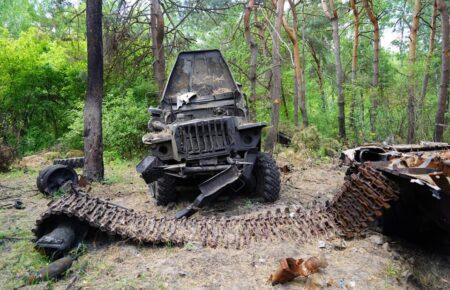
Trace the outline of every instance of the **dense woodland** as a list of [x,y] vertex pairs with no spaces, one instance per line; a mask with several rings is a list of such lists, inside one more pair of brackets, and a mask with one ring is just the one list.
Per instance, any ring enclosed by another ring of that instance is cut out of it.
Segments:
[[[346,1],[320,0],[253,0],[243,1],[203,0],[103,0],[72,1],[64,0],[0,0],[0,142],[14,148],[18,156],[53,147],[62,150],[83,149],[83,106],[102,106],[101,123],[106,157],[131,157],[142,153],[141,136],[145,133],[148,120],[147,107],[156,105],[173,62],[180,51],[217,48],[222,51],[237,81],[241,83],[248,98],[252,118],[272,124],[267,133],[266,150],[272,150],[277,130],[298,134],[313,132],[322,140],[333,140],[347,146],[375,141],[416,142],[423,140],[449,141],[448,113],[449,103],[449,2],[445,0],[352,0]],[[99,54],[88,56],[88,46]]]

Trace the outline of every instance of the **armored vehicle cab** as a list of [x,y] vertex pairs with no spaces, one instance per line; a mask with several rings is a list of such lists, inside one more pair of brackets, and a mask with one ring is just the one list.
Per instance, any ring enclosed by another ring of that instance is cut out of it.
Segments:
[[261,129],[267,124],[250,122],[244,94],[234,79],[220,51],[216,50],[186,52],[180,53],[175,63],[163,93],[160,105],[156,108],[150,108],[151,119],[148,125],[149,133],[143,137],[143,142],[149,146],[151,153],[137,165],[137,170],[149,186],[159,205],[165,205],[176,200],[183,193],[178,189],[184,185],[195,186],[199,194],[193,204],[185,210],[178,213],[177,217],[188,216],[206,202],[212,200],[220,193],[241,192],[245,191],[259,194],[267,201],[275,201],[279,195],[280,185],[279,172],[274,161],[268,154],[260,152],[261,138]]

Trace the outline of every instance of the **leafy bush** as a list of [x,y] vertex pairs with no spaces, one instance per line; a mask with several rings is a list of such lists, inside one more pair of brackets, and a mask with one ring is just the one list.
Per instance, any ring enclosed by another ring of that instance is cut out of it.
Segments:
[[[136,100],[132,89],[129,89],[123,97],[115,96],[111,93],[106,96],[103,108],[103,131],[105,156],[113,158],[120,157],[130,158],[137,154],[142,153],[144,148],[141,139],[142,135],[146,132],[146,125],[149,117],[146,112],[146,103],[143,101]],[[64,136],[61,141],[66,149],[83,149],[83,115],[82,104],[79,104],[79,108],[71,112],[73,121],[69,126],[69,130]]]
[[316,155],[323,157],[327,156],[330,157],[336,157],[339,152],[342,148],[342,145],[335,139],[322,136],[319,132],[315,126],[310,126],[306,128],[298,131],[293,135],[292,140],[292,146],[295,151],[302,151],[306,150]]

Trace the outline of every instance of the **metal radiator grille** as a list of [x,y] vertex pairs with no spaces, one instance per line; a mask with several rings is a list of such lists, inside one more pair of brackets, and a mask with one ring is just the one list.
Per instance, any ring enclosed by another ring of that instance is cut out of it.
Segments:
[[182,154],[187,154],[188,156],[227,151],[232,141],[231,137],[228,131],[228,125],[226,120],[218,119],[216,120],[202,121],[194,123],[182,125],[177,128],[179,138],[178,152]]

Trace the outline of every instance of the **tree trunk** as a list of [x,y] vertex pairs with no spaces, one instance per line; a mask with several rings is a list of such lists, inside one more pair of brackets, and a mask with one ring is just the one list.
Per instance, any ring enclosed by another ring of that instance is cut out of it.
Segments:
[[[256,11],[255,12],[255,25],[258,29],[258,33],[260,44],[262,51],[261,55],[267,58],[270,58],[270,52],[267,46],[265,35],[265,31],[266,27],[265,23],[262,21],[258,21],[258,19]],[[270,91],[272,80],[272,71],[273,70],[269,69],[264,73],[264,77],[267,84],[268,90],[269,91]]]
[[159,0],[151,0],[151,26],[152,48],[153,58],[154,56],[153,66],[154,76],[158,86],[159,95],[162,95],[165,85],[166,80],[165,67],[165,57],[163,41],[164,41],[164,19],[162,11]]
[[365,9],[374,28],[373,39],[373,65],[372,88],[371,96],[372,102],[372,107],[370,111],[370,120],[371,132],[374,133],[375,129],[376,117],[378,104],[379,84],[379,62],[380,38],[378,18],[376,16],[373,10],[373,4],[372,0],[362,0],[362,3]]
[[416,56],[417,36],[419,28],[419,14],[421,9],[421,5],[420,0],[415,0],[412,22],[409,40],[408,68],[408,78],[409,82],[408,89],[408,104],[407,108],[408,112],[408,128],[407,143],[414,143],[415,139],[415,126],[416,122],[415,107],[416,104],[415,95],[416,75],[415,70]]
[[[256,100],[256,80],[257,64],[258,46],[251,32],[250,23],[250,19],[251,13],[254,8],[254,0],[249,0],[248,6],[245,7],[244,18],[243,17],[244,23],[244,35],[247,42],[249,46],[251,55],[250,60],[250,68],[249,72],[250,88],[251,93],[250,94],[250,99],[253,105]],[[254,106],[250,106],[251,111],[250,114],[252,118],[256,118],[256,113],[254,110]]]
[[434,140],[438,142],[443,142],[443,137],[444,129],[448,126],[445,118],[445,114],[447,106],[447,102],[449,102],[449,95],[448,91],[449,79],[449,63],[450,59],[449,40],[449,17],[447,9],[446,0],[439,0],[439,9],[441,16],[442,26],[442,56],[441,77],[441,81],[439,93],[438,104],[438,109],[436,114],[435,123],[435,127]]
[[360,12],[358,10],[356,6],[355,0],[350,0],[350,5],[353,12],[354,18],[354,36],[352,54],[351,78],[352,84],[352,90],[353,92],[351,97],[350,112],[350,126],[354,132],[355,138],[356,143],[359,143],[358,132],[356,122],[355,112],[356,102],[356,95],[357,93],[355,88],[356,84],[357,65],[358,57],[359,35],[359,27],[360,23],[359,16]]
[[272,154],[276,141],[278,131],[279,119],[279,113],[281,90],[281,67],[280,46],[281,28],[283,16],[284,0],[277,0],[276,16],[274,30],[272,36],[272,75],[271,98],[273,105],[272,104],[271,121],[271,125],[268,136],[266,140],[265,146],[265,150]]
[[295,10],[295,6],[292,0],[288,0],[290,6],[293,19],[293,23],[292,27],[290,27],[285,17],[283,17],[283,26],[288,36],[292,43],[293,47],[294,69],[294,81],[295,85],[294,106],[294,122],[295,126],[298,126],[298,119],[299,99],[300,101],[300,108],[302,115],[302,123],[303,127],[308,127],[308,118],[307,114],[306,101],[305,90],[303,87],[303,77],[304,79],[301,63],[299,46],[298,35],[298,16]]
[[323,77],[323,73],[321,65],[320,60],[314,47],[312,43],[308,42],[311,53],[311,54],[316,65],[316,72],[318,80],[319,89],[319,93],[321,98],[322,104],[322,111],[326,111],[326,98],[324,88]]
[[340,54],[340,46],[339,25],[337,11],[334,6],[334,0],[328,0],[329,6],[327,5],[326,0],[322,0],[322,5],[324,12],[326,16],[330,21],[332,26],[332,30],[334,51],[336,71],[336,75],[338,90],[338,118],[339,136],[342,140],[346,138],[345,127],[345,99],[343,89],[343,72]]
[[433,11],[431,20],[430,29],[429,46],[425,66],[424,76],[423,81],[420,101],[419,106],[419,110],[422,111],[423,109],[424,104],[428,85],[430,76],[430,68],[432,57],[434,52],[434,48],[436,29],[437,7],[437,0],[435,0],[433,4]]
[[84,153],[85,157],[84,170],[83,174],[88,180],[97,181],[104,179],[103,149],[102,136],[102,109],[103,87],[103,62],[102,39],[102,0],[87,0],[86,9],[87,48],[88,60],[88,81],[87,88],[84,111]]

